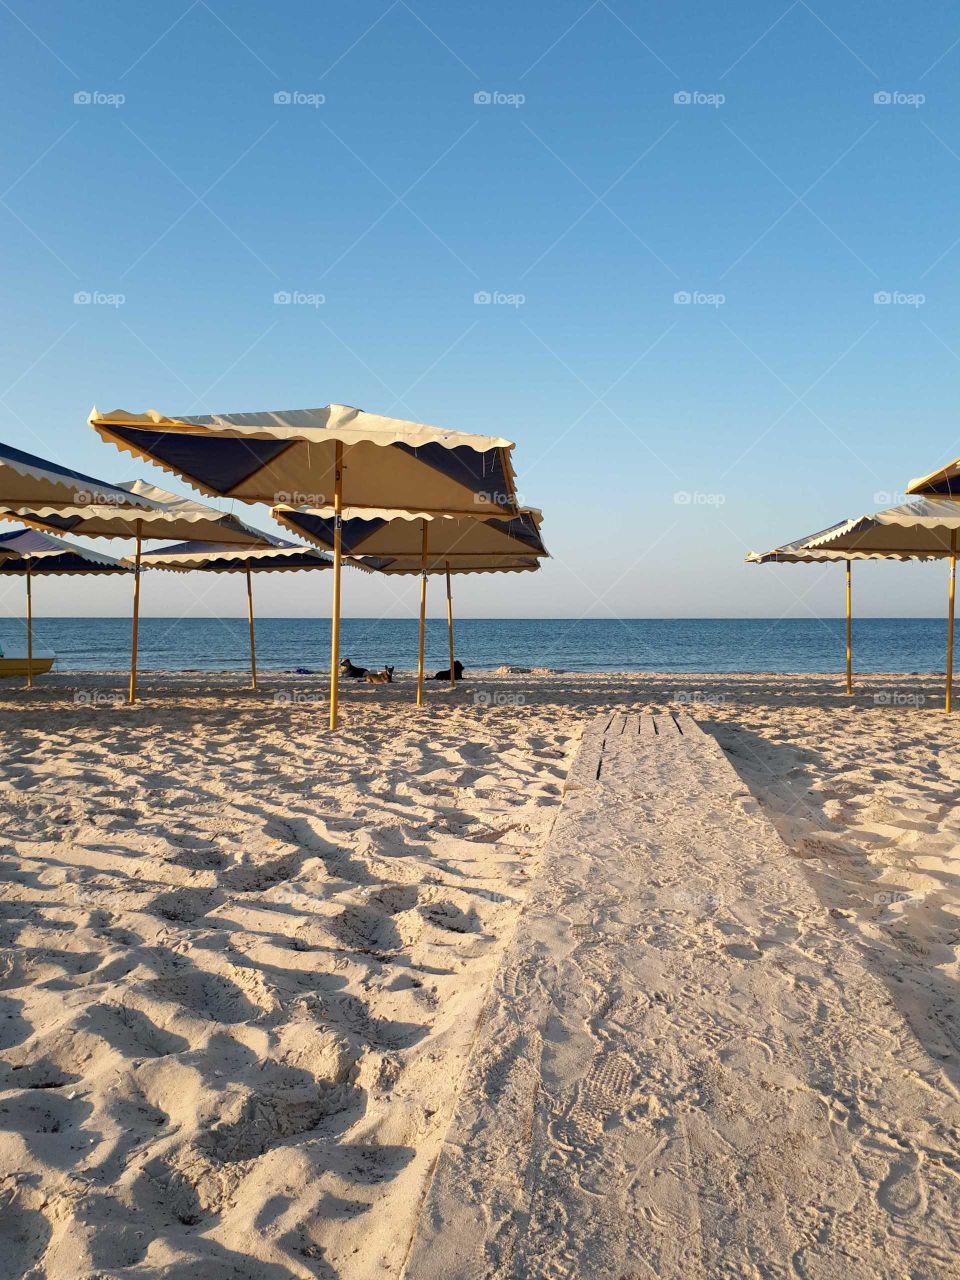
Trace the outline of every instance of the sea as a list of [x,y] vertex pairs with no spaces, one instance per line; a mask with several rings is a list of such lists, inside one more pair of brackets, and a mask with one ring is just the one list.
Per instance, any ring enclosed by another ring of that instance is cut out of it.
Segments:
[[[574,672],[838,672],[845,660],[845,619],[462,619],[456,621],[456,655],[468,671],[508,666]],[[250,661],[247,619],[177,619],[145,617],[140,624],[139,662],[141,670],[204,671],[246,670]],[[945,663],[946,627],[945,620],[867,618],[853,622],[854,668],[861,672],[941,672]],[[57,653],[57,671],[123,670],[130,661],[130,621],[126,618],[43,618],[34,618],[34,644]],[[329,662],[330,620],[263,617],[255,626],[259,670],[323,672]],[[341,652],[359,666],[378,667],[389,664],[405,671],[416,667],[418,620],[347,618],[342,621]],[[427,619],[426,664],[428,670],[448,667],[446,619]],[[0,619],[0,645],[25,642],[24,624],[19,619]]]

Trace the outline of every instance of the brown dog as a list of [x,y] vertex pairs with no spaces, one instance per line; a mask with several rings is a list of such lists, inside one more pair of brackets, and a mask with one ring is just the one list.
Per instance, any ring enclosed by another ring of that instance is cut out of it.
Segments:
[[372,672],[368,671],[365,676],[365,682],[373,684],[383,684],[392,683],[393,673],[395,669],[393,666],[386,666],[382,672]]

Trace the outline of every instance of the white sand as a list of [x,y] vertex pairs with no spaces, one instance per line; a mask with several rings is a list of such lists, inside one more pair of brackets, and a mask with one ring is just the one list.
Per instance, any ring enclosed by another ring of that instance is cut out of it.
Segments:
[[[934,679],[871,677],[851,705],[833,677],[505,676],[430,688],[428,708],[414,709],[410,682],[345,690],[343,733],[327,736],[322,680],[267,675],[255,696],[237,680],[145,677],[138,708],[119,703],[120,678],[54,677],[33,695],[1,685],[3,838],[0,849],[0,1255],[10,1278],[162,1277],[173,1279],[399,1276],[427,1178],[445,1132],[489,978],[516,923],[584,718],[608,707],[682,707],[711,728],[802,864],[825,910],[839,915],[925,1053],[958,1084],[957,907],[960,717],[943,717]],[[883,1041],[863,1026],[864,1085]],[[923,1169],[914,1169],[905,1192],[923,1197]],[[944,1135],[945,1158],[957,1162],[956,1135]]]

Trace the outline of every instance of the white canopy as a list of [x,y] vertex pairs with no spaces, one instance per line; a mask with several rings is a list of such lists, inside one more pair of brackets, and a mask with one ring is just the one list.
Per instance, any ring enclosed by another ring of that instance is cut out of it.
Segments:
[[[141,558],[143,566],[176,572],[203,571],[222,573],[268,572],[330,569],[333,562],[320,552],[309,547],[290,543],[280,539],[273,539],[270,545],[259,547],[246,547],[199,542],[186,542],[143,552]],[[264,534],[264,538],[273,536]]]
[[820,532],[787,544],[770,552],[748,554],[748,562],[784,561],[789,562],[864,559],[920,560],[948,558],[956,548],[956,539],[960,526],[960,504],[949,499],[920,499],[839,523]]
[[138,480],[113,486],[117,491],[128,494],[131,500],[144,505],[133,506],[105,505],[93,502],[59,508],[35,510],[30,507],[4,508],[0,513],[39,528],[89,537],[124,538],[135,537],[139,530],[143,538],[209,539],[216,542],[252,546],[268,544],[272,536],[247,525],[233,514],[222,512],[193,498],[181,497],[142,480]]
[[911,480],[906,492],[910,495],[945,498],[960,497],[960,457],[928,474]]
[[119,410],[103,414],[94,409],[88,419],[101,438],[180,477],[203,494],[235,497],[246,502],[333,507],[338,459],[342,459],[342,504],[380,512],[482,514],[512,513],[517,504],[514,475],[510,461],[512,442],[500,436],[476,435],[373,414],[347,406],[334,404],[314,409],[168,417],[152,410],[140,415]]
[[948,627],[945,708],[949,712],[952,706],[952,686],[956,556],[960,531],[960,503],[949,499],[918,498],[913,501],[839,523],[820,532],[784,545],[769,552],[748,554],[747,563],[801,563],[846,562],[846,656],[847,692],[852,693],[851,590],[851,561],[873,559],[905,561],[949,559],[950,565],[948,600]]
[[[538,510],[523,507],[511,518],[470,519],[451,517],[427,518],[414,522],[405,518],[385,520],[362,509],[347,508],[343,513],[341,533],[343,554],[353,557],[415,557],[420,562],[425,542],[431,560],[449,560],[451,569],[467,558],[490,560],[505,557],[512,559],[548,556],[540,531],[542,516]],[[271,513],[280,524],[318,546],[333,550],[336,530],[335,520],[327,510],[305,507],[277,506]]]
[[89,550],[71,542],[48,534],[34,528],[26,528],[0,533],[0,575],[19,575],[100,574],[130,573],[130,569],[120,560]]
[[368,567],[380,573],[402,575],[416,575],[424,572],[428,574],[505,573],[538,571],[542,560],[533,556],[525,558],[468,556],[455,559],[428,556],[425,567],[421,557],[371,558],[360,563],[362,567]]
[[0,444],[0,506],[15,506],[23,504],[39,510],[53,510],[94,501],[123,505],[148,506],[135,494],[122,492],[116,486],[5,444]]

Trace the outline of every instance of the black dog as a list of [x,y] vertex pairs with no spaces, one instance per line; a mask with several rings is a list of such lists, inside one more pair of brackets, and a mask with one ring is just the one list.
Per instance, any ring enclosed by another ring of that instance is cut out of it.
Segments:
[[[464,671],[463,665],[458,661],[454,661],[454,680],[462,680]],[[436,680],[441,680],[450,681],[450,669],[438,671],[433,678]]]
[[362,679],[367,676],[368,668],[354,666],[348,657],[340,660],[340,674],[346,677],[356,679]]

